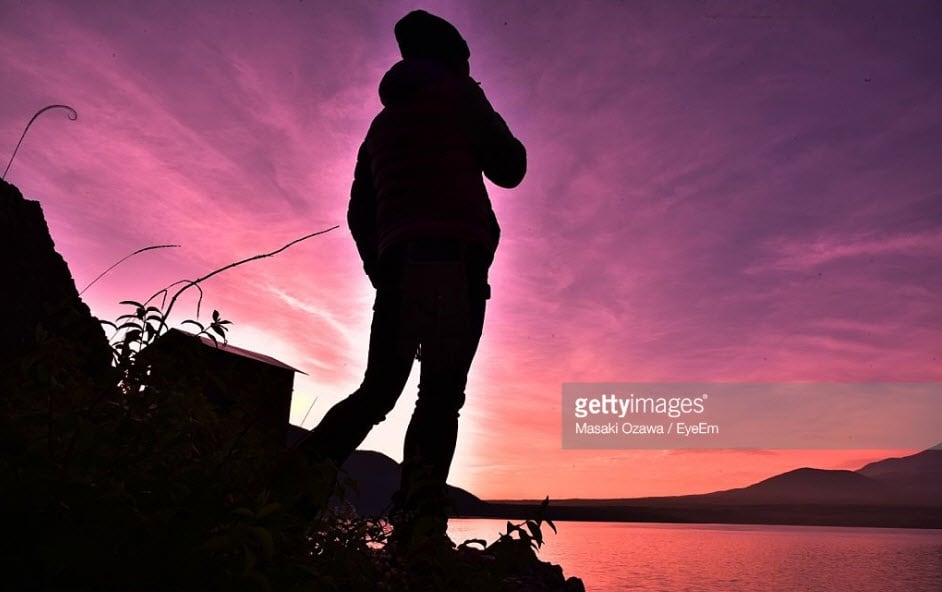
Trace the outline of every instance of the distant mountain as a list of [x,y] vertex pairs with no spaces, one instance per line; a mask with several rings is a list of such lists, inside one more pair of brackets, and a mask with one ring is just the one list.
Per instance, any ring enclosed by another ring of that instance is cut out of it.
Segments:
[[[341,468],[357,485],[357,490],[350,493],[349,501],[353,503],[359,513],[365,515],[379,515],[388,510],[392,496],[399,488],[401,471],[399,463],[379,452],[357,450],[353,454]],[[484,504],[480,499],[463,489],[448,485],[448,494],[455,503],[455,514],[462,515],[476,513]]]
[[[913,455],[873,462],[856,471],[801,468],[777,475],[746,487],[705,494],[653,498],[551,500],[552,519],[657,522],[692,522],[829,525],[942,528],[942,450],[936,447]],[[523,516],[537,501],[523,502],[494,502],[487,511],[496,516]]]
[[934,448],[904,457],[895,457],[869,463],[856,472],[866,476],[876,478],[907,478],[911,476],[919,476],[932,479],[942,477],[942,449]]
[[893,493],[887,485],[853,471],[843,470],[827,470],[811,468],[800,468],[764,480],[747,487],[697,496],[681,496],[685,498],[696,498],[709,501],[745,504],[848,503],[881,503],[889,501]]
[[[356,450],[340,469],[356,484],[348,493],[347,501],[350,501],[361,515],[380,515],[388,511],[392,496],[399,489],[401,471],[399,463],[380,452]],[[458,515],[469,515],[476,514],[487,504],[466,490],[448,485],[448,494],[455,504],[454,513]],[[308,430],[289,424],[287,443],[289,447],[293,447],[307,435]]]
[[877,482],[893,492],[895,498],[905,502],[935,505],[942,505],[942,450],[940,445],[916,454],[900,458],[890,458],[868,464],[856,472]]
[[930,449],[906,457],[886,459],[870,463],[856,471],[801,468],[774,476],[747,487],[697,496],[681,496],[685,498],[697,497],[710,500],[751,504],[885,504],[899,506],[942,505],[942,450]]

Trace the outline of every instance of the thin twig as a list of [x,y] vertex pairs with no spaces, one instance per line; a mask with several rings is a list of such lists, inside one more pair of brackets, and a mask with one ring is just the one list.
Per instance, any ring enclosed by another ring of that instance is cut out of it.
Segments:
[[[161,302],[159,307],[162,311],[166,305],[166,301],[168,297],[170,288],[180,284],[189,284],[191,280],[179,280],[172,283],[166,287],[156,292],[144,302],[145,307],[147,305],[159,295],[161,296]],[[196,288],[199,292],[199,297],[197,303],[197,318],[199,317],[201,304],[204,296],[202,288],[196,284]]]
[[318,398],[316,397],[315,397],[301,421],[299,425],[303,426],[307,418]]
[[296,239],[273,251],[257,255],[226,265],[211,272],[195,280],[190,281],[184,280],[187,285],[181,288],[174,294],[169,303],[161,321],[160,331],[166,328],[168,319],[176,301],[181,294],[191,287],[196,286],[202,282],[220,273],[249,262],[277,255],[292,246],[315,236],[321,235],[339,228],[339,224],[330,228],[312,233]]
[[127,255],[106,269],[87,285],[79,292],[79,296],[80,296],[99,280],[119,265],[128,259],[138,254],[146,251],[164,248],[175,248],[180,247],[180,245],[170,244],[165,245],[154,245],[139,249]]
[[149,305],[151,301],[155,299],[157,296],[162,294],[160,307],[161,311],[165,305],[168,293],[169,287],[158,291],[143,303],[145,307]]

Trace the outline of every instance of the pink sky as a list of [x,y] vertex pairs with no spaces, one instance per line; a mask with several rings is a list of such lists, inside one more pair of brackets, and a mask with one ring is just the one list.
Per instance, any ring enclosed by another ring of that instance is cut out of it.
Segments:
[[[494,290],[479,356],[472,371],[451,481],[487,498],[667,495],[741,486],[798,466],[856,468],[886,451],[570,451],[560,449],[560,384],[573,381],[942,381],[942,166],[942,69],[942,7],[936,2],[459,2],[156,2],[0,2],[0,151],[4,166],[27,119],[44,104],[67,103],[80,112],[76,123],[53,110],[35,123],[7,177],[29,197],[42,202],[54,238],[81,288],[119,258],[146,245],[174,243],[182,247],[145,253],[118,268],[84,295],[95,314],[108,319],[124,312],[117,301],[145,298],[162,287],[336,224],[341,228],[270,259],[234,270],[207,282],[205,304],[233,321],[231,342],[278,358],[308,373],[297,380],[292,419],[311,428],[332,404],[356,388],[364,368],[372,295],[344,221],[356,149],[379,105],[376,89],[382,73],[399,58],[391,27],[407,11],[421,7],[451,20],[469,41],[473,74],[529,150],[529,177],[513,192],[488,186],[504,235],[491,276]],[[412,381],[392,416],[363,445],[401,459],[401,439],[416,394]],[[192,301],[179,309],[178,321],[195,314]]]

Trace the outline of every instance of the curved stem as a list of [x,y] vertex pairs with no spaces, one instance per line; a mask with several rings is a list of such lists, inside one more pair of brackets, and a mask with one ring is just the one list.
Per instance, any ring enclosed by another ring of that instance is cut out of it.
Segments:
[[61,104],[49,105],[39,110],[34,114],[25,127],[17,144],[0,179],[5,179],[11,165],[26,134],[35,120],[43,113],[49,110],[60,108],[68,111],[68,119],[73,121],[77,120],[78,116],[77,111],[70,106]]
[[156,245],[150,246],[136,250],[119,260],[101,273],[78,293],[80,296],[109,272],[128,259],[140,253],[152,250],[166,248],[173,248],[180,247],[180,245],[167,244],[169,245]]

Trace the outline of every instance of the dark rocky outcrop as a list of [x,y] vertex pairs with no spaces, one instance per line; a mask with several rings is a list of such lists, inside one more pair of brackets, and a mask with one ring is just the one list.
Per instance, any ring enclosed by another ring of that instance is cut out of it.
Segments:
[[14,185],[0,180],[0,276],[5,287],[0,293],[0,308],[3,318],[0,334],[0,393],[8,394],[13,388],[23,393],[36,390],[46,392],[49,385],[66,390],[77,380],[104,386],[113,383],[111,371],[111,351],[102,327],[80,298],[66,262],[56,251],[39,203],[26,199]]

